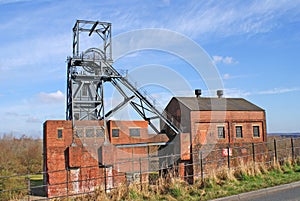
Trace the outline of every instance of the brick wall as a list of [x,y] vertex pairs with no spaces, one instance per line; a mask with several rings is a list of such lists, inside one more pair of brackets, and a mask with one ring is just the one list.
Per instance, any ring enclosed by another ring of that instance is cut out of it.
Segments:
[[[146,121],[108,121],[109,137],[112,144],[129,144],[142,143],[149,140],[156,135],[149,135],[148,132],[148,122]],[[131,129],[135,129],[139,130],[139,135],[135,136],[130,136],[130,131]],[[116,128],[119,132],[119,133],[117,137],[112,136],[112,130]]]
[[[146,158],[150,155],[157,154],[158,146],[147,146],[147,143],[158,142],[167,142],[168,138],[164,135],[148,135],[148,123],[145,121],[109,121],[107,127],[109,132],[105,132],[105,126],[102,121],[75,121],[74,134],[72,128],[72,122],[63,120],[49,120],[44,123],[44,169],[46,173],[44,182],[47,187],[46,191],[49,197],[63,196],[92,191],[99,186],[113,187],[125,182],[127,173],[147,172],[149,168],[149,160],[140,161],[139,158]],[[130,136],[130,128],[140,129],[139,136]],[[120,128],[119,137],[112,137],[112,128]],[[145,174],[143,180],[149,178]]]
[[[167,118],[177,125],[181,129],[183,133],[190,133],[190,148],[189,153],[192,153],[193,146],[200,144],[212,144],[243,143],[248,143],[267,142],[266,121],[265,110],[253,111],[206,111],[192,110],[181,102],[176,99],[172,99],[169,103],[165,110]],[[173,141],[174,147],[173,153],[179,154],[178,149],[180,147],[186,147],[185,142],[178,138],[176,136]],[[236,126],[241,126],[243,137],[237,137],[236,132]],[[253,126],[259,126],[259,137],[253,136]],[[224,127],[224,137],[218,137],[218,127]],[[162,129],[166,130],[166,132],[172,132],[165,124],[162,124]],[[188,160],[188,156],[180,159],[183,160]],[[180,154],[184,154],[181,149]]]
[[[57,121],[46,121],[44,125],[44,150],[45,152],[44,165],[47,172],[46,179],[48,197],[61,196],[68,194],[70,195],[75,193],[86,192],[93,190],[93,188],[103,182],[103,169],[98,169],[97,153],[96,149],[92,150],[93,148],[92,143],[95,143],[96,136],[76,136],[76,131],[74,134],[74,141],[72,145],[72,138],[73,134],[72,129],[72,121]],[[95,127],[92,126],[99,126],[99,123],[85,121],[84,124],[90,129]],[[80,130],[83,122],[76,124]],[[98,142],[102,143],[104,139],[98,138]],[[79,180],[86,180],[82,182],[75,182]],[[88,166],[93,166],[93,168],[85,168]],[[92,178],[100,178],[96,180]],[[68,186],[66,182],[69,182]]]
[[[267,141],[266,134],[266,126],[265,111],[191,111],[191,141],[195,144],[199,143],[202,144],[209,143],[207,144],[216,143],[222,143],[249,142],[260,142]],[[225,138],[218,138],[218,132],[217,127],[221,126],[225,127]],[[240,139],[236,135],[236,126],[242,126],[242,131],[243,135]],[[253,126],[259,126],[259,131],[260,137],[253,137]]]

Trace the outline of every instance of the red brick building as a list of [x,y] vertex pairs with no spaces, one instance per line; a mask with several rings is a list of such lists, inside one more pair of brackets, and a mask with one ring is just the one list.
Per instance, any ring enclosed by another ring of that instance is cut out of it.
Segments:
[[[44,122],[44,169],[47,173],[44,178],[48,197],[71,195],[91,191],[100,186],[110,189],[136,177],[142,181],[146,181],[153,165],[157,166],[154,171],[177,164],[179,174],[186,178],[200,170],[195,165],[199,156],[194,154],[203,146],[213,144],[217,145],[219,149],[231,145],[235,145],[266,141],[266,117],[263,109],[244,99],[238,98],[179,97],[173,97],[165,109],[168,119],[180,129],[181,133],[177,135],[172,135],[172,130],[161,122],[161,131],[168,134],[169,138],[164,134],[148,134],[148,121],[108,121],[105,125],[103,121],[89,120],[76,121],[72,127],[72,121],[58,120],[52,120]],[[155,161],[151,161],[151,156],[163,156],[160,160],[156,157]],[[216,154],[212,157],[222,157],[222,153]]]
[[[64,196],[93,191],[97,186],[103,186],[107,189],[114,187],[121,183],[126,181],[126,177],[132,176],[136,173],[149,171],[149,160],[139,161],[138,158],[147,158],[148,156],[157,155],[158,146],[165,145],[168,139],[164,134],[154,135],[148,134],[148,123],[145,121],[109,121],[105,126],[103,121],[76,121],[74,131],[72,128],[72,122],[64,120],[49,120],[44,123],[44,170],[46,173],[44,177],[44,183],[48,186],[46,190],[48,197]],[[144,175],[143,180],[148,178]]]
[[[230,98],[188,97],[173,97],[165,109],[165,112],[170,120],[183,132],[179,135],[174,135],[174,138],[170,144],[161,151],[160,155],[165,155],[169,153],[173,153],[179,155],[178,161],[179,163],[179,173],[186,175],[193,175],[194,170],[193,165],[187,165],[199,160],[197,159],[198,155],[193,154],[202,148],[217,144],[219,148],[222,147],[226,147],[231,144],[234,145],[261,142],[267,142],[266,121],[265,111],[261,108],[250,102],[241,98]],[[167,134],[173,131],[161,122],[162,130],[165,130]]]
[[[218,98],[196,97],[174,97],[167,106],[165,110],[168,115],[168,118],[181,129],[183,133],[190,133],[190,139],[193,144],[222,143],[247,142],[261,142],[266,141],[266,122],[265,111],[261,108],[241,98]],[[166,130],[166,132],[173,132],[163,125],[162,129]]]

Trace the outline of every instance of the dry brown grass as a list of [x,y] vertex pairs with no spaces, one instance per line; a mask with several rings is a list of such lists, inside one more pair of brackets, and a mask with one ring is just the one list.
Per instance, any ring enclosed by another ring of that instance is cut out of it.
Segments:
[[[237,189],[239,182],[253,180],[250,178],[259,177],[263,178],[271,172],[275,170],[279,173],[284,173],[291,170],[293,166],[292,160],[290,159],[285,161],[285,165],[281,166],[274,160],[271,166],[263,162],[258,163],[250,162],[246,163],[241,160],[238,166],[229,170],[226,168],[221,168],[217,170],[212,169],[208,172],[206,172],[204,180],[198,179],[191,185],[177,177],[172,171],[163,178],[161,177],[157,180],[155,185],[143,184],[141,185],[139,182],[130,184],[131,185],[124,184],[115,189],[113,189],[109,192],[105,192],[101,187],[94,192],[88,195],[78,197],[70,200],[102,200],[106,201],[121,200],[163,200],[203,200],[211,199],[216,197],[228,195],[228,190],[223,190],[223,186],[228,187],[229,186],[237,192],[242,192]],[[296,161],[300,164],[300,160]]]

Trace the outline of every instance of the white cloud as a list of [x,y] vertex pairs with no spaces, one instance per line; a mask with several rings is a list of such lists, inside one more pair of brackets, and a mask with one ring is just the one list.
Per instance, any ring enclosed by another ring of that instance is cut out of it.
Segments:
[[246,97],[256,95],[266,95],[281,94],[293,92],[297,92],[300,91],[300,88],[298,87],[294,87],[290,88],[276,88],[268,90],[258,91],[252,92],[254,91],[246,91],[241,89],[233,88],[228,88],[224,89],[224,96],[229,97]]
[[224,58],[223,61],[225,64],[230,64],[237,63],[237,61],[233,61],[235,60],[231,57],[228,57],[228,56]]
[[[164,0],[159,3],[153,2],[146,4],[143,2],[130,2],[122,3],[113,1],[102,6],[101,11],[98,15],[95,9],[102,4],[98,3],[86,3],[83,5],[72,2],[72,6],[83,6],[82,11],[86,8],[89,8],[90,16],[88,14],[79,12],[77,15],[81,15],[91,17],[94,19],[109,19],[113,24],[113,29],[114,33],[118,33],[134,29],[149,28],[164,28],[176,31],[197,39],[200,35],[202,41],[215,36],[219,38],[223,38],[236,35],[250,35],[267,32],[281,26],[283,14],[293,22],[295,13],[299,13],[300,2],[298,1],[252,1],[247,2],[233,1],[228,2],[222,1],[174,1]],[[155,11],[155,16],[152,15]],[[66,1],[67,4],[71,3]],[[90,8],[92,6],[95,8]]]
[[223,58],[222,56],[216,56],[218,55],[214,56],[213,57],[213,62],[216,63],[222,62]]
[[233,88],[227,88],[225,89],[224,90],[224,97],[228,97],[229,99],[229,97],[236,98],[246,97],[251,95],[251,92],[248,92],[241,89]]
[[[52,93],[48,93],[42,92],[20,100],[12,100],[9,105],[0,105],[0,122],[4,122],[1,125],[1,132],[6,133],[12,132],[16,134],[20,133],[29,135],[42,136],[42,123],[49,119],[65,119],[65,107],[64,94],[59,90]],[[14,122],[18,122],[17,124]]]
[[287,93],[291,92],[295,92],[300,91],[300,88],[298,87],[294,87],[292,88],[276,88],[268,90],[258,92],[258,94],[264,95],[279,94]]
[[[167,5],[170,10],[163,9],[157,3],[150,3],[146,5],[142,2],[123,3],[117,2],[107,2],[103,3],[89,2],[58,1],[47,5],[46,7],[40,6],[36,9],[34,0],[32,10],[22,10],[22,14],[18,13],[12,13],[16,17],[8,18],[1,26],[3,42],[8,42],[0,48],[1,57],[0,62],[0,81],[10,78],[12,83],[16,80],[24,80],[31,81],[29,75],[38,79],[50,78],[48,72],[58,69],[60,74],[51,73],[54,84],[53,76],[64,76],[65,58],[71,53],[72,47],[72,27],[76,17],[83,19],[92,19],[107,20],[113,22],[113,37],[118,33],[134,29],[155,27],[171,29],[197,39],[197,42],[204,40],[239,35],[249,35],[271,31],[286,20],[292,23],[295,19],[291,16],[299,16],[300,6],[300,1],[260,1],[242,2],[235,1],[227,2],[211,1],[201,2],[197,1],[181,2],[165,0],[161,4]],[[60,87],[54,85],[50,86],[48,81],[44,86],[42,82],[36,82],[30,87],[44,91],[33,97],[24,94],[25,103],[13,101],[17,98],[12,99],[11,108],[1,106],[0,111],[10,111],[9,121],[2,121],[4,129],[6,122],[14,122],[13,113],[17,114],[21,111],[27,114],[36,113],[31,116],[22,117],[22,123],[38,121],[38,119],[44,120],[50,117],[55,119],[64,116],[65,95],[60,90],[53,92]],[[249,92],[238,89],[225,89],[225,96],[232,97],[242,97],[260,94],[278,94],[299,91],[299,88],[277,88],[258,92]],[[217,55],[213,57],[215,63],[230,64],[239,63],[233,57]],[[11,42],[5,39],[5,33],[13,34],[18,33],[21,37],[17,37]],[[0,0],[0,4],[21,2],[26,0]],[[238,76],[227,73],[223,75],[223,79],[232,79]],[[158,102],[167,102],[166,96],[157,95]],[[25,123],[23,127],[18,125],[20,129],[24,129],[29,126]],[[135,57],[138,53],[133,53],[127,57]],[[101,13],[95,11],[101,6]],[[6,92],[0,95],[6,97]],[[45,91],[52,91],[52,93],[45,93]],[[11,125],[11,129],[18,126]],[[40,129],[40,126],[33,129]],[[155,10],[155,16],[152,15]],[[18,75],[18,78],[12,77]],[[13,31],[17,28],[17,32]]]
[[227,56],[223,56],[215,55],[216,56],[212,56],[213,60],[213,61],[216,65],[218,63],[231,64],[236,64],[239,62],[237,61],[232,57]]
[[65,101],[65,96],[59,89],[58,91],[51,93],[46,93],[42,92],[38,94],[38,99],[43,103],[60,103]]
[[280,20],[283,15],[291,20],[295,20],[293,13],[299,13],[300,1],[258,1],[244,2],[242,3],[238,1],[224,2],[215,1],[215,2],[209,1],[206,3],[194,3],[186,4],[179,12],[172,12],[177,17],[172,18],[173,25],[178,32],[185,33],[191,36],[197,36],[205,34],[209,37],[212,35],[216,35],[220,37],[225,37],[234,35],[249,34],[249,35],[268,32],[281,25],[284,22]]
[[258,75],[252,74],[245,75],[247,74],[243,75],[233,75],[228,73],[224,73],[226,74],[223,74],[222,78],[225,80],[233,79],[240,78],[252,78],[257,76]]
[[231,78],[231,75],[227,73],[223,75],[223,79],[227,80]]

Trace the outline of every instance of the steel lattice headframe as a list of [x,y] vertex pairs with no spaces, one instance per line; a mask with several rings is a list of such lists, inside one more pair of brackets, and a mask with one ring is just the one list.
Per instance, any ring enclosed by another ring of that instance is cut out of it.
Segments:
[[[66,119],[74,121],[81,120],[104,120],[108,119],[118,111],[127,105],[130,104],[143,119],[147,121],[152,128],[157,133],[161,132],[153,122],[156,119],[160,120],[170,127],[175,132],[172,134],[177,134],[181,131],[159,111],[153,106],[153,104],[144,97],[141,92],[124,77],[115,70],[112,65],[112,49],[111,28],[111,24],[106,22],[78,20],[77,21],[73,29],[73,56],[67,58],[67,96]],[[105,111],[104,104],[104,82],[110,82],[124,98],[116,107],[107,112]],[[82,36],[88,36],[93,43],[93,35],[98,41],[96,44],[101,48],[89,47],[83,51],[80,42]]]

